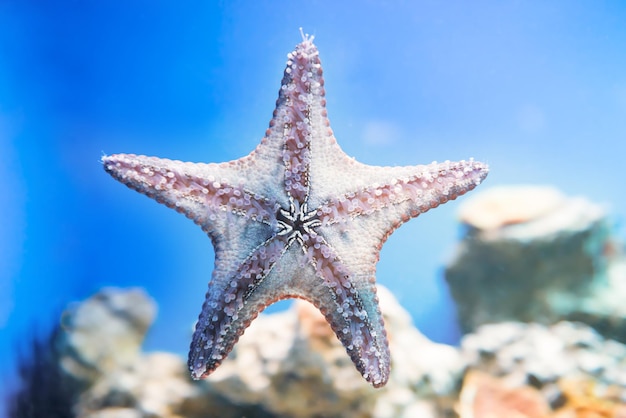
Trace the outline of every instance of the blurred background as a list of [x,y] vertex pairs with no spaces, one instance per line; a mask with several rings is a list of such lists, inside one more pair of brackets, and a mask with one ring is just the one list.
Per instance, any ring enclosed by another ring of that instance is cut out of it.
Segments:
[[[142,287],[159,302],[159,314],[146,342],[147,350],[169,350],[186,356],[193,324],[199,313],[214,262],[210,240],[190,220],[119,184],[104,173],[99,160],[103,154],[134,153],[188,161],[223,162],[249,153],[261,139],[271,117],[288,52],[302,40],[298,28],[314,35],[324,67],[330,123],[343,150],[361,162],[377,165],[409,165],[474,157],[491,165],[491,173],[481,189],[504,184],[548,184],[607,205],[619,227],[626,211],[624,160],[626,151],[626,6],[623,2],[565,1],[438,2],[434,1],[157,1],[69,1],[0,0],[0,374],[7,377],[13,368],[15,346],[26,337],[52,326],[68,303],[85,298],[103,286]],[[442,267],[454,249],[460,229],[455,217],[458,201],[447,204],[403,226],[385,243],[378,266],[378,282],[391,289],[425,335],[438,342],[457,343],[459,336],[454,307],[442,277]]]

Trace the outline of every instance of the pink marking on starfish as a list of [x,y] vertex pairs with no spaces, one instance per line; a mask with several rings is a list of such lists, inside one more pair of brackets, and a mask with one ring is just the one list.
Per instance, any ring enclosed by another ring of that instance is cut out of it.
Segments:
[[[102,160],[107,162],[105,169],[115,178],[132,188],[184,214],[201,226],[207,226],[216,219],[216,213],[220,210],[228,211],[250,219],[268,224],[275,223],[275,213],[278,207],[275,202],[246,190],[242,186],[229,184],[226,180],[220,180],[213,175],[204,175],[203,168],[217,165],[201,164],[186,164],[169,160],[130,154],[123,154],[116,157],[106,157]],[[198,216],[198,208],[207,208],[203,216]],[[182,168],[174,170],[174,166]]]
[[[210,282],[210,287],[199,318],[198,323],[204,324],[204,332],[197,332],[193,334],[190,356],[195,359],[195,363],[189,363],[195,378],[207,377],[221,362],[256,315],[252,316],[240,315],[244,310],[244,306],[269,273],[286,250],[285,244],[281,238],[272,237],[254,250],[243,262],[234,274],[226,280],[220,280],[216,278]],[[264,307],[279,299],[266,300],[265,306],[258,306],[256,311],[260,312]]]
[[277,110],[281,109],[275,114],[283,125],[284,146],[283,159],[285,170],[285,189],[288,195],[302,203],[306,200],[308,193],[308,178],[309,172],[311,131],[309,110],[311,101],[323,94],[319,91],[322,87],[321,78],[322,72],[317,50],[311,42],[304,41],[300,49],[288,55],[287,65],[279,94]]
[[183,213],[201,226],[209,235],[215,248],[215,267],[191,343],[188,363],[193,379],[206,377],[223,361],[253,319],[268,305],[280,299],[301,298],[310,301],[323,313],[362,375],[376,387],[383,386],[389,378],[390,357],[384,324],[376,296],[375,269],[381,247],[390,234],[403,223],[476,187],[487,176],[488,166],[474,160],[403,167],[380,167],[364,165],[347,156],[336,143],[327,117],[323,76],[318,52],[310,37],[303,35],[303,40],[289,56],[273,117],[262,141],[250,155],[234,161],[218,164],[193,164],[150,157],[121,154],[103,157],[104,169],[129,187]]
[[477,167],[482,167],[481,163],[476,164],[470,159],[469,164],[465,161],[455,162],[433,163],[428,166],[418,166],[422,170],[417,170],[416,174],[406,177],[393,179],[390,183],[371,186],[356,192],[351,192],[329,200],[318,207],[317,215],[322,225],[326,226],[342,222],[348,222],[358,216],[366,216],[398,204],[409,203],[413,206],[409,213],[405,214],[393,227],[380,243],[380,247],[389,235],[404,222],[463,194],[477,186],[480,181],[474,184],[470,181],[466,181],[465,176],[473,174]]

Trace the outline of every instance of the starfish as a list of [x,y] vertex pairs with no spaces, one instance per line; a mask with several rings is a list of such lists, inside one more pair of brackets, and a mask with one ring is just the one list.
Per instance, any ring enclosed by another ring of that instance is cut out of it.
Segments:
[[327,117],[324,84],[318,51],[311,37],[303,34],[303,41],[289,54],[273,116],[262,141],[249,156],[225,163],[190,163],[130,154],[105,155],[102,159],[105,170],[122,183],[180,212],[198,224],[209,235],[215,250],[215,266],[191,343],[188,364],[193,379],[205,378],[217,368],[255,317],[270,304],[285,298],[302,298],[314,304],[323,314],[363,377],[375,387],[385,386],[390,374],[390,356],[385,328],[376,295],[375,270],[381,247],[392,232],[404,222],[463,194],[480,184],[489,171],[487,165],[473,160],[401,167],[381,167],[362,164],[347,156],[338,146]]

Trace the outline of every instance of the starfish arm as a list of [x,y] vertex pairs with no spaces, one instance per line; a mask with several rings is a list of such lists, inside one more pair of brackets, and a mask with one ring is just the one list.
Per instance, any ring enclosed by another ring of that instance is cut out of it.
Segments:
[[225,274],[219,268],[215,270],[193,335],[189,353],[188,366],[194,379],[204,378],[214,371],[228,354],[253,319],[268,305],[281,298],[280,293],[276,296],[260,297],[254,293],[261,293],[263,289],[272,288],[263,284],[274,267],[288,249],[284,242],[276,237],[272,237],[257,247],[241,264],[234,274]]
[[[375,276],[375,266],[379,259],[380,251],[384,243],[395,230],[405,222],[441,204],[458,197],[476,187],[487,176],[488,168],[484,163],[469,161],[435,163],[425,166],[387,168],[371,167],[372,171],[383,169],[392,173],[384,182],[372,184],[327,200],[317,210],[317,216],[321,224],[318,231],[339,254],[351,254],[343,260],[351,270],[360,271],[369,266],[371,275]],[[385,178],[377,174],[379,179]]]
[[390,370],[390,355],[386,333],[376,294],[375,277],[366,270],[359,272],[352,271],[344,264],[335,251],[322,236],[313,232],[304,236],[303,244],[306,260],[314,268],[315,276],[321,280],[314,281],[319,290],[312,292],[310,282],[302,289],[307,291],[302,297],[311,301],[324,315],[359,371],[374,387],[380,387],[386,384]]
[[336,223],[345,223],[357,217],[370,215],[379,211],[388,211],[397,227],[404,222],[446,202],[455,199],[471,190],[481,183],[487,175],[488,171],[487,165],[471,160],[467,161],[436,163],[427,166],[401,167],[396,168],[403,174],[389,180],[382,184],[376,183],[364,188],[342,194],[338,197],[330,199],[318,207],[317,215],[324,226]]
[[319,55],[316,47],[307,39],[296,47],[294,51],[288,55],[288,60],[281,85],[273,120],[278,122],[282,132],[284,147],[282,153],[282,157],[285,170],[285,189],[289,197],[301,203],[306,201],[309,191],[309,166],[311,158],[310,146],[312,130],[311,125],[311,107],[318,101],[323,98],[323,82]]
[[131,154],[117,154],[101,158],[105,170],[115,178],[129,187],[158,201],[182,213],[198,224],[208,233],[212,232],[212,225],[221,212],[229,212],[250,220],[261,222],[269,225],[275,223],[276,202],[248,191],[241,186],[224,179],[222,172],[227,171],[217,164],[196,164]]
[[314,121],[325,118],[324,125],[329,126],[326,116],[322,71],[318,50],[312,42],[312,38],[307,36],[296,47],[294,51],[288,54],[288,59],[281,84],[275,110],[266,136],[271,142],[283,144],[281,152],[284,169],[284,188],[288,198],[304,204],[308,198],[309,192],[309,168],[311,160],[311,143],[314,132]]

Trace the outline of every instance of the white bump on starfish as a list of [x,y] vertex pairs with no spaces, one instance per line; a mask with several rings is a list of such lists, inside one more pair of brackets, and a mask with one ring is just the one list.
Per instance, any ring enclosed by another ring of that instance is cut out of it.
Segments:
[[186,163],[151,157],[123,154],[104,156],[102,160],[106,171],[124,184],[184,214],[202,227],[210,237],[215,248],[215,267],[191,343],[188,363],[193,379],[206,377],[223,361],[253,319],[268,305],[278,300],[293,297],[307,299],[321,310],[362,375],[376,387],[383,386],[389,378],[390,358],[386,334],[376,295],[375,269],[381,247],[391,233],[403,223],[476,187],[487,176],[487,165],[472,160],[403,167],[379,167],[362,164],[347,156],[337,145],[327,117],[321,62],[312,37],[301,32],[303,41],[289,54],[275,110],[265,137],[251,154],[238,160],[219,164]]

